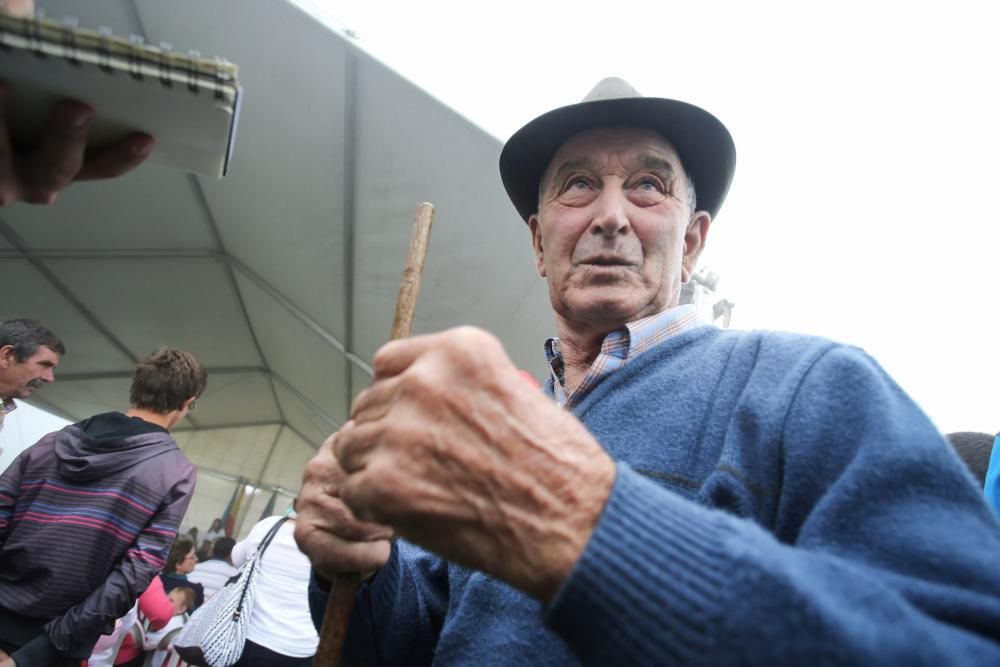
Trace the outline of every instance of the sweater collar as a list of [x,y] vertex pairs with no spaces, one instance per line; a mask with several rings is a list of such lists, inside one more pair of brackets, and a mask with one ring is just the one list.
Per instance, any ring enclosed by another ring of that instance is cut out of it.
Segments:
[[545,343],[545,353],[550,372],[546,388],[561,406],[571,409],[602,380],[619,368],[664,341],[698,325],[700,321],[696,306],[687,303],[629,323],[620,328],[607,334],[602,343],[601,349],[581,383],[570,396],[565,395],[564,380],[564,365],[559,338],[551,337]]

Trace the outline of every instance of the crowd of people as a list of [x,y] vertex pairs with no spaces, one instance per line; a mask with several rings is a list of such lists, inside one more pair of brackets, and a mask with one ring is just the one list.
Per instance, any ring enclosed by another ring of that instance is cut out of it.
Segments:
[[[310,664],[325,607],[342,574],[362,574],[343,649],[347,665],[1000,664],[1000,576],[992,560],[1000,550],[1000,521],[987,500],[1000,471],[995,440],[971,448],[952,437],[963,461],[909,396],[862,350],[820,338],[774,332],[721,330],[698,321],[696,310],[679,304],[681,285],[690,280],[735,173],[735,145],[727,128],[711,113],[682,101],[644,97],[621,79],[604,79],[582,102],[555,109],[529,122],[507,141],[500,155],[500,178],[528,233],[539,276],[547,280],[557,335],[544,343],[549,375],[542,393],[525,382],[494,336],[470,326],[388,343],[373,357],[374,382],[354,399],[349,421],[325,441],[305,469],[293,519],[282,525],[262,558],[257,599],[237,666]],[[204,369],[190,354],[167,347],[138,362],[126,412],[103,413],[49,435],[22,453],[0,478],[0,667],[79,664],[88,659],[160,666],[172,657],[172,636],[252,553],[279,518],[266,518],[233,546],[217,538],[199,573],[197,538],[177,533],[193,490],[194,468],[169,436],[207,386]],[[0,201],[48,202],[88,168],[84,125],[27,161],[0,149]],[[0,388],[5,412],[49,381],[66,348],[54,334],[30,319],[0,321]],[[135,154],[104,176],[135,166]]]
[[[164,569],[139,598],[137,611],[119,619],[114,632],[99,639],[94,653],[87,661],[88,667],[116,666],[135,667],[182,667],[185,663],[175,650],[174,641],[192,614],[232,579],[260,545],[262,538],[281,517],[273,516],[261,520],[240,543],[218,531],[220,536],[206,541],[211,552],[209,557],[193,565],[192,531],[178,537],[172,546]],[[294,512],[289,512],[288,518],[262,556],[258,593],[251,611],[243,654],[236,664],[246,667],[280,667],[284,665],[310,665],[318,643],[318,636],[311,619],[307,595],[310,567],[307,559],[294,542]]]
[[[241,543],[226,535],[217,519],[200,544],[205,556],[198,562],[196,529],[180,535],[178,531],[194,489],[195,470],[169,433],[184,418],[207,387],[207,374],[192,354],[173,348],[161,348],[136,365],[126,411],[102,413],[51,434],[22,452],[0,478],[0,664],[97,666],[166,667],[181,664],[172,645],[189,616],[236,576],[239,567],[255,550],[271,519],[264,519]],[[243,665],[305,664],[312,658],[318,639],[310,618],[306,592],[311,568],[292,538],[294,522],[286,524],[263,556],[262,591],[252,614]],[[59,338],[38,321],[25,319],[0,319],[0,393],[7,413],[55,377],[55,369],[66,348]]]
[[[169,433],[184,419],[208,384],[202,365],[187,351],[163,347],[137,363],[130,388],[127,411],[101,413],[52,433],[22,452],[0,476],[0,647],[7,661],[23,666],[73,663],[90,656],[99,637],[110,632],[116,619],[124,617],[161,571],[175,572],[184,566],[172,546],[194,490],[195,470]],[[66,346],[37,320],[0,320],[0,354],[14,361],[0,367],[0,374],[13,388],[4,398],[26,398],[42,385],[54,380],[54,370]]]

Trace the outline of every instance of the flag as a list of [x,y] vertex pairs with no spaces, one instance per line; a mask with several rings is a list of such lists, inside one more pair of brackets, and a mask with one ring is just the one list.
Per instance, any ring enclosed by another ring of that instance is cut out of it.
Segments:
[[237,481],[236,487],[230,500],[221,518],[224,531],[227,537],[231,537],[239,510],[239,506],[243,495],[245,483],[241,476]]
[[260,517],[260,521],[272,515],[276,502],[277,491],[273,489],[271,496],[266,505]]
[[227,525],[227,536],[235,537],[237,531],[242,522],[240,518],[244,509],[243,505],[247,496],[246,487],[247,480],[244,479],[239,487],[234,506],[228,518]]

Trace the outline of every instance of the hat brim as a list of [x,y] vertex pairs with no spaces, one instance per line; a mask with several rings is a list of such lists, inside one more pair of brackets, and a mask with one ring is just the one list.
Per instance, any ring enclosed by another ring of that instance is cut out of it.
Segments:
[[597,127],[621,126],[646,128],[656,131],[675,148],[686,171],[695,183],[698,210],[705,210],[714,218],[718,213],[729,189],[735,169],[735,146],[729,131],[715,116],[700,108],[684,102],[662,98],[631,97],[587,101],[559,108],[541,115],[524,126],[509,139],[502,150],[499,163],[502,181],[510,199],[525,223],[538,209],[539,184],[552,158],[561,145],[578,133]]

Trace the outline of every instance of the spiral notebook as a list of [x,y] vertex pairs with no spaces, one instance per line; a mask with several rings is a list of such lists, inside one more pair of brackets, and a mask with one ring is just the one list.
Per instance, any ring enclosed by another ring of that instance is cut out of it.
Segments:
[[75,99],[91,105],[97,113],[90,129],[88,145],[98,146],[138,130],[156,137],[156,146],[148,161],[200,174],[223,177],[231,159],[241,97],[236,66],[224,60],[203,58],[196,53],[178,54],[165,45],[158,47],[143,44],[140,39],[115,37],[105,30],[93,31],[79,28],[70,21],[59,22],[44,18],[17,18],[0,13],[0,79],[8,84],[7,114],[9,131],[16,146],[36,145],[53,107],[61,99]]

